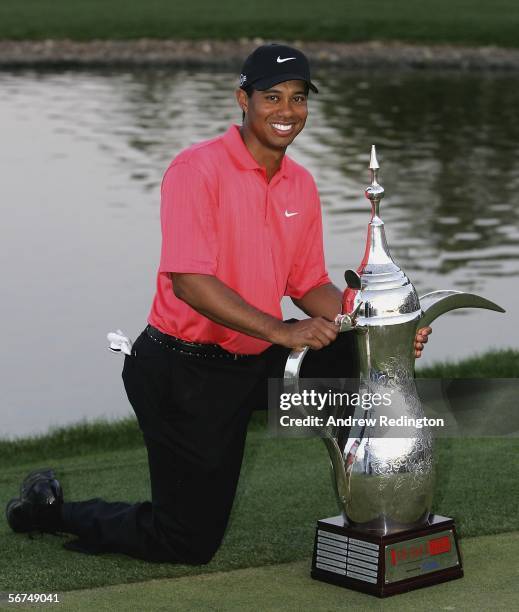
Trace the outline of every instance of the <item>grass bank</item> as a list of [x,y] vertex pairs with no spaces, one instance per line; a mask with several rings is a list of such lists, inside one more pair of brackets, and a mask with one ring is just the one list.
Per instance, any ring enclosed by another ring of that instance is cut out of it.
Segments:
[[316,6],[314,0],[265,0],[261,3],[238,0],[171,2],[167,0],[149,0],[144,3],[136,0],[25,0],[1,0],[0,5],[0,38],[18,40],[26,39],[67,38],[78,40],[101,39],[172,38],[181,39],[238,39],[242,37],[287,40],[321,40],[351,42],[372,40],[420,43],[474,45],[494,45],[506,47],[518,47],[519,4],[513,0],[460,0],[454,3],[450,0],[421,0],[419,10],[408,0],[381,2],[377,0],[330,0]]
[[[143,441],[135,419],[127,418],[112,422],[98,421],[80,423],[76,425],[53,429],[48,434],[11,440],[0,440],[0,465],[15,465],[21,461],[27,462],[49,456],[56,458],[85,455],[90,453],[139,447]],[[519,378],[519,351],[508,349],[509,350],[490,351],[480,355],[457,361],[445,361],[423,368],[417,368],[416,376],[420,378],[465,378],[469,379],[486,378]],[[266,416],[257,413],[250,423],[250,431],[261,431]]]
[[450,360],[435,363],[430,366],[421,369],[417,363],[416,376],[422,378],[465,378],[469,379],[488,378],[519,378],[519,350],[508,349],[506,350],[497,350],[489,351],[480,355],[456,361]]

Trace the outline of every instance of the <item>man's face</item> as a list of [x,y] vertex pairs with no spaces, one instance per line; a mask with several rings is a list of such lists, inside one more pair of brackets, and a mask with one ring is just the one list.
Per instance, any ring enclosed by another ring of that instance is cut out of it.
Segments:
[[238,90],[237,95],[238,102],[245,112],[245,116],[243,125],[258,142],[269,149],[285,149],[295,138],[304,127],[308,113],[307,104],[306,83],[300,80],[292,80],[280,83],[267,90],[261,91],[255,90],[250,98],[242,89]]

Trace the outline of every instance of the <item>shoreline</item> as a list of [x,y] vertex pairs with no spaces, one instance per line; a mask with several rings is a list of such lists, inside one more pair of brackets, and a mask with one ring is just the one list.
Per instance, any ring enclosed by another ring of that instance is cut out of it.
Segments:
[[[63,40],[20,41],[0,40],[0,69],[23,68],[163,67],[180,68],[206,67],[238,70],[245,57],[257,46],[264,43],[263,39],[242,39],[234,41],[208,40],[160,40],[156,39],[72,41]],[[481,71],[519,71],[519,50],[492,46],[482,47],[467,47],[451,45],[413,45],[396,42],[337,43],[320,41],[305,42],[292,41],[288,43],[303,50],[315,66],[348,69],[386,69]]]
[[[129,416],[110,420],[103,418],[82,420],[75,423],[51,427],[45,432],[31,434],[20,436],[0,436],[0,463],[12,457],[19,457],[21,452],[28,454],[50,448],[54,452],[67,452],[70,447],[74,447],[77,453],[94,450],[111,450],[136,446],[141,443],[140,433],[134,416],[131,412]],[[504,348],[497,350],[488,350],[483,353],[464,358],[457,361],[444,360],[416,370],[416,377],[423,379],[473,379],[480,382],[486,379],[519,379],[519,349]],[[252,427],[256,429],[266,426],[266,411],[255,410],[251,422]]]

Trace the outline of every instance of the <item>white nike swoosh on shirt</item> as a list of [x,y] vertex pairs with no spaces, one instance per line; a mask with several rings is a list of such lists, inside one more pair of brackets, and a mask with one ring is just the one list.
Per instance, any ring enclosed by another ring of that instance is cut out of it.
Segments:
[[297,59],[294,57],[283,58],[283,59],[278,56],[277,59],[277,63],[283,63],[287,61]]
[[299,214],[299,212],[288,212],[288,210],[285,210],[285,216],[288,218]]

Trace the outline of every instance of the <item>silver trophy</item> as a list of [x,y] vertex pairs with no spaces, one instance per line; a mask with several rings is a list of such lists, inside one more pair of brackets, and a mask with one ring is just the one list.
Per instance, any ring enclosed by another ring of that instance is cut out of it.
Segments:
[[[359,428],[325,427],[321,432],[331,460],[333,482],[341,513],[338,517],[318,521],[312,572],[314,578],[383,596],[463,576],[453,520],[431,514],[434,479],[433,440],[429,428],[414,429],[405,437],[396,438],[378,424]],[[364,257],[357,271],[347,270],[342,314],[336,316],[341,332],[354,333],[360,373],[359,394],[382,394],[391,391],[391,405],[383,409],[387,417],[408,417],[407,423],[425,417],[414,380],[414,340],[417,329],[427,326],[444,313],[458,308],[481,308],[504,312],[500,306],[480,296],[453,290],[436,291],[419,297],[412,283],[391,257],[379,208],[385,190],[376,182],[379,166],[373,145],[370,162],[371,184],[365,191],[372,208]],[[288,387],[297,387],[302,362],[308,349],[291,352],[286,364],[284,378]],[[381,412],[376,406],[366,409],[359,405],[355,408],[354,419],[367,419]]]

